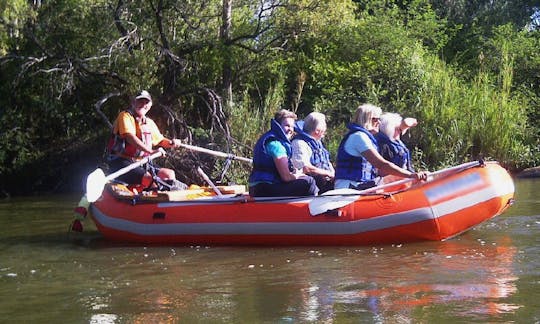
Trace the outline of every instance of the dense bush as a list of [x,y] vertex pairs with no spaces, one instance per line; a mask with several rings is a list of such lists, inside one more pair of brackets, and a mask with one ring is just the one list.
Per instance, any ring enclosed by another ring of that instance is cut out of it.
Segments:
[[[329,118],[329,130],[326,140],[331,152],[335,152],[351,114],[361,102],[372,102],[388,110],[419,118],[421,125],[412,130],[406,140],[415,153],[416,166],[432,169],[481,157],[499,160],[514,170],[540,163],[538,118],[540,85],[538,77],[540,66],[538,26],[529,18],[535,9],[525,1],[508,1],[502,11],[488,0],[475,3],[415,0],[411,1],[325,1],[279,0],[256,2],[245,0],[222,1],[212,0],[197,1],[85,0],[34,2],[15,0],[0,3],[0,155],[0,190],[7,193],[23,194],[46,190],[79,190],[85,176],[100,164],[110,122],[128,104],[131,95],[141,88],[149,89],[156,99],[151,113],[165,133],[214,149],[249,157],[256,138],[268,128],[270,117],[281,107],[292,109],[302,117],[313,110],[324,112]],[[172,152],[164,163],[177,169],[185,181],[200,182],[195,170],[200,165],[218,179],[227,166],[224,161],[190,152]],[[227,181],[245,183],[250,167],[234,161],[227,174]],[[230,21],[223,5],[232,5]]]

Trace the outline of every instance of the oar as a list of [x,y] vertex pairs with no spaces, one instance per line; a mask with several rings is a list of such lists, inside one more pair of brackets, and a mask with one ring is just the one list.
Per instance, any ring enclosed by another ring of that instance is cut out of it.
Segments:
[[198,172],[203,178],[211,187],[218,196],[221,197],[222,195],[222,193],[221,192],[209,178],[203,170],[199,167],[197,169]]
[[[363,190],[347,189],[337,189],[328,191],[319,196],[313,198],[309,203],[310,215],[317,215],[343,207],[357,200],[361,195],[371,193],[391,187],[401,185],[414,181],[416,180],[408,178]],[[435,176],[439,176],[443,174],[455,172],[477,166],[482,163],[478,161],[466,163],[456,166],[443,169],[430,173],[427,182],[432,181]]]
[[161,148],[159,151],[138,161],[133,163],[106,176],[103,171],[99,168],[95,170],[87,176],[86,187],[86,197],[88,202],[90,203],[94,202],[101,196],[106,183],[130,171],[147,163],[152,160],[161,156],[165,155],[165,151]]
[[231,154],[223,153],[225,152],[216,151],[196,146],[181,143],[179,146],[183,147],[190,150],[204,153],[224,158],[229,158],[235,160],[243,161],[245,162],[252,163],[252,160],[248,158],[236,156]]

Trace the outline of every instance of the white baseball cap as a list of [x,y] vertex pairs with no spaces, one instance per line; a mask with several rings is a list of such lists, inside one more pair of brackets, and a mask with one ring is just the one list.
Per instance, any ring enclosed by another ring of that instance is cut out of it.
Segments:
[[149,92],[145,90],[142,90],[135,98],[135,100],[144,99],[148,100],[148,101],[152,102],[152,100],[151,96]]

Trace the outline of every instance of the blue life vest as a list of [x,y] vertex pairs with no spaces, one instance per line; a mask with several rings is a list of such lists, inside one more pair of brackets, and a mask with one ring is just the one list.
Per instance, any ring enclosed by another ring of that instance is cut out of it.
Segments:
[[293,140],[297,139],[305,141],[308,144],[312,151],[312,154],[310,158],[310,163],[315,167],[326,170],[330,170],[330,155],[328,151],[323,145],[322,142],[317,140],[310,135],[304,132],[300,127],[301,123],[297,123],[295,128],[296,134]]
[[345,151],[345,143],[351,135],[357,132],[366,133],[376,148],[378,148],[377,140],[375,138],[371,133],[364,128],[354,123],[347,124],[349,131],[345,136],[341,142],[338,149],[336,161],[336,179],[342,179],[360,182],[362,183],[374,180],[378,175],[377,169],[362,156],[355,156],[351,155]]
[[276,183],[281,183],[282,181],[278,171],[275,165],[273,157],[266,150],[266,144],[271,141],[277,140],[285,147],[289,162],[289,168],[292,172],[292,164],[290,158],[292,154],[291,142],[290,141],[279,124],[275,119],[271,119],[271,129],[260,137],[254,146],[253,155],[253,168],[249,179],[249,183],[263,182]]
[[401,140],[393,140],[389,138],[386,134],[380,132],[374,137],[376,137],[381,155],[387,160],[402,168],[406,169],[412,172],[414,172],[412,165],[410,153],[409,149],[405,145]]

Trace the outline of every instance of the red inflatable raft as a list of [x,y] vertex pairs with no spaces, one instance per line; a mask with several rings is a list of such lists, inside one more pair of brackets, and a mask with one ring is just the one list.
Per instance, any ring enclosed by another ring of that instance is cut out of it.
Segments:
[[164,192],[140,195],[121,185],[108,184],[100,198],[90,205],[90,214],[98,229],[106,239],[118,241],[151,244],[222,245],[364,245],[398,243],[429,240],[443,240],[456,236],[489,219],[502,213],[511,205],[514,195],[514,183],[509,173],[496,162],[472,162],[432,173],[427,182],[403,180],[362,191],[337,189],[316,197],[279,197],[253,198],[246,193],[243,186],[221,187],[222,195],[211,194],[204,189]]

